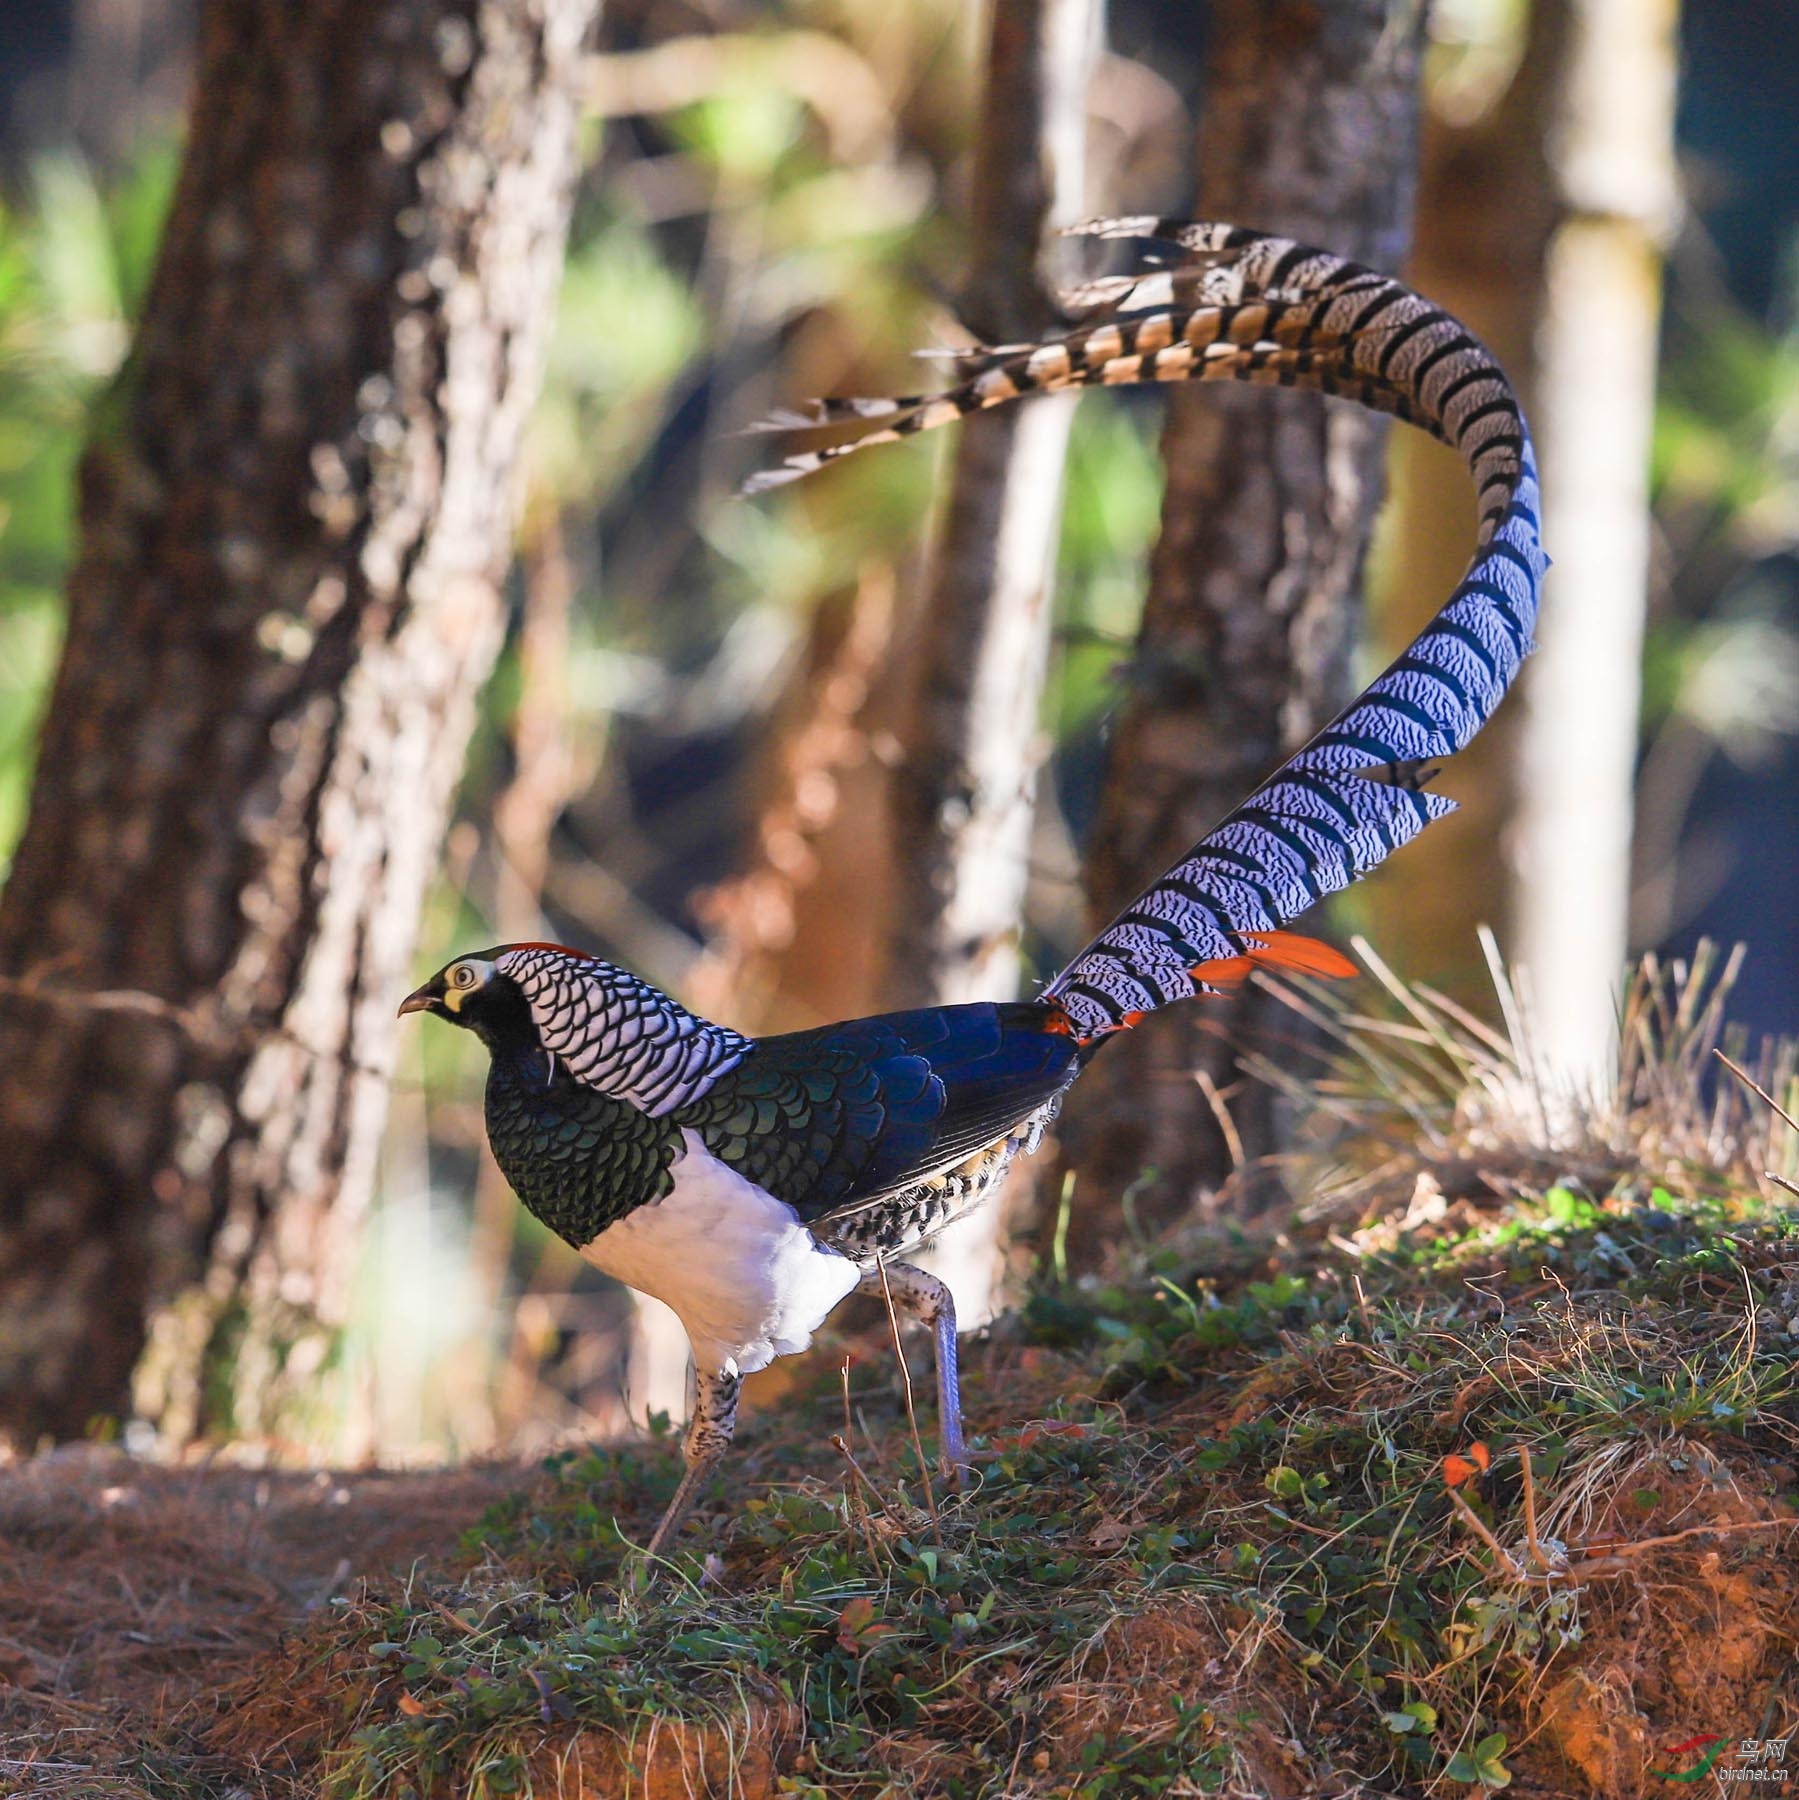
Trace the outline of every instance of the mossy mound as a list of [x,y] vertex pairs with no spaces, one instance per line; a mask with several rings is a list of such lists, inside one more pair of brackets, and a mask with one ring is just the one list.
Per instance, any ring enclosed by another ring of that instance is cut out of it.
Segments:
[[1777,1737],[1799,1708],[1790,1655],[1799,1630],[1792,1495],[1799,1452],[1799,1234],[1766,1202],[1556,1190],[1500,1208],[1455,1207],[1424,1231],[1276,1246],[1233,1240],[1153,1259],[1130,1284],[1048,1288],[966,1353],[978,1482],[962,1497],[922,1477],[904,1409],[884,1373],[847,1384],[821,1355],[813,1389],[752,1420],[711,1507],[647,1595],[621,1586],[629,1538],[641,1541],[677,1474],[673,1442],[561,1459],[469,1531],[458,1567],[338,1604],[202,1723],[207,1748],[265,1786],[344,1797],[530,1794],[1332,1795],[1461,1792],[1627,1796],[1649,1791],[1664,1748],[1703,1733],[1737,1742]]

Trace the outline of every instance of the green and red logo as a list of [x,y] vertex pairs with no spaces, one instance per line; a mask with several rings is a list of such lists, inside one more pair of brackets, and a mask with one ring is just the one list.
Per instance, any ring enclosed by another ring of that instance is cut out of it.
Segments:
[[1700,1761],[1690,1768],[1677,1770],[1664,1768],[1649,1770],[1650,1774],[1661,1779],[1685,1783],[1697,1782],[1705,1777],[1730,1744],[1729,1740],[1718,1734],[1702,1733],[1664,1750],[1662,1754],[1665,1758],[1686,1757],[1695,1752],[1703,1752]]

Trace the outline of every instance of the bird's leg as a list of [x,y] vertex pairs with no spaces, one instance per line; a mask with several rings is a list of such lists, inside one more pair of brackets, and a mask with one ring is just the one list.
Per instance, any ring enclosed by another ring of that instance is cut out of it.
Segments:
[[732,1441],[742,1378],[733,1362],[727,1361],[723,1369],[712,1374],[702,1369],[696,1372],[696,1400],[684,1447],[686,1470],[647,1547],[646,1556],[652,1562],[667,1552],[701,1488],[728,1449]]
[[950,1289],[938,1278],[914,1266],[896,1262],[879,1263],[862,1273],[858,1291],[885,1298],[889,1294],[896,1305],[931,1329],[934,1335],[942,1462],[946,1473],[958,1490],[963,1486],[968,1463],[962,1432],[957,1325],[954,1301]]

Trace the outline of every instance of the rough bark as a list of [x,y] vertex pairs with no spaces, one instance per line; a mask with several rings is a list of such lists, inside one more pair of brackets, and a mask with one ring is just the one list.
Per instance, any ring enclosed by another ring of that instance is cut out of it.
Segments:
[[[931,588],[915,629],[916,657],[905,754],[891,791],[895,868],[888,950],[889,1001],[896,1007],[1010,997],[1019,975],[1018,930],[1025,895],[1037,772],[1041,761],[1040,705],[1048,661],[1064,467],[1074,396],[1060,396],[969,419],[962,428]],[[1086,98],[1104,24],[1101,0],[995,0],[973,188],[970,272],[963,309],[968,323],[987,342],[1018,342],[1052,329],[1058,313],[1042,272],[1047,259],[1046,229],[1074,221],[1085,209]],[[965,1324],[988,1317],[1004,1213],[996,1203],[949,1230],[933,1250],[930,1267],[951,1284]]]
[[[28,825],[0,909],[0,1427],[26,1439],[80,1432],[94,1415],[123,1413],[151,1319],[158,1321],[138,1400],[177,1439],[229,1410],[239,1431],[263,1431],[318,1368],[342,1311],[350,1241],[369,1190],[385,1101],[393,1012],[480,683],[499,639],[515,453],[533,397],[560,264],[575,142],[577,84],[592,0],[216,0],[203,11],[189,150],[135,351],[84,460],[67,643],[48,709]],[[202,1398],[202,1378],[230,1343],[229,1385]],[[96,990],[153,997],[130,1012],[91,1003]]]
[[[1143,623],[1103,787],[1087,881],[1096,926],[1166,868],[1348,698],[1350,657],[1366,539],[1381,493],[1385,426],[1369,415],[1300,394],[1210,387],[1175,393],[1162,443],[1168,478]],[[1283,232],[1390,270],[1400,265],[1408,242],[1416,156],[1417,75],[1423,11],[1376,0],[1214,0],[1198,148],[1196,214]],[[1280,1030],[1264,997],[1255,993],[1162,1016],[1099,1059],[1065,1113],[1065,1151],[1078,1176],[1071,1249],[1090,1258],[1120,1230],[1119,1195],[1136,1184],[1136,1217],[1151,1224],[1178,1216],[1232,1173],[1232,1149],[1194,1080],[1198,1070],[1227,1096],[1245,1154],[1254,1159],[1275,1148],[1275,1121],[1267,1092],[1237,1084],[1230,1046]]]
[[1661,246],[1678,206],[1674,164],[1675,0],[1557,0],[1566,52],[1555,86],[1549,141],[1557,219],[1543,259],[1537,419],[1545,495],[1544,536],[1555,557],[1519,727],[1518,811],[1512,830],[1514,954],[1528,980],[1536,1054],[1550,1083],[1584,1093],[1609,1082],[1616,1051],[1618,997],[1626,965],[1642,642],[1650,573],[1649,477],[1661,297]]

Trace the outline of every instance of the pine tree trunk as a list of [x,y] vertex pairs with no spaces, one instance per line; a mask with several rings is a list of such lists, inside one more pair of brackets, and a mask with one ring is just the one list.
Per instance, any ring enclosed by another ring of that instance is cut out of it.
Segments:
[[[1096,926],[1166,868],[1346,701],[1365,544],[1382,491],[1383,422],[1307,395],[1221,387],[1176,392],[1163,440],[1168,482],[1132,679],[1112,743],[1087,881]],[[1407,249],[1416,161],[1417,82],[1423,8],[1394,8],[1385,0],[1215,0],[1198,146],[1196,214],[1289,234],[1391,270]],[[1162,1016],[1100,1058],[1063,1115],[1065,1155],[1078,1176],[1071,1249],[1090,1260],[1121,1230],[1120,1195],[1136,1183],[1136,1217],[1153,1225],[1179,1216],[1232,1173],[1233,1151],[1194,1076],[1198,1070],[1227,1098],[1244,1153],[1253,1160],[1276,1147],[1276,1123],[1266,1091],[1238,1084],[1230,1046],[1287,1028],[1253,989],[1234,1002],[1210,1002]]]
[[[918,624],[905,757],[891,787],[895,876],[888,950],[889,1003],[906,1006],[1011,998],[1019,975],[1018,930],[1025,897],[1037,774],[1041,759],[1040,707],[1048,663],[1064,465],[1075,397],[1060,395],[968,420],[962,427],[932,584]],[[1085,209],[1086,98],[1104,21],[1100,0],[994,0],[985,96],[975,166],[967,321],[986,342],[1020,342],[1053,327],[1057,312],[1043,277],[1046,228],[1075,221]],[[952,1286],[965,1324],[988,1317],[1004,1215],[997,1202],[950,1229],[933,1249],[930,1266]]]
[[48,710],[28,825],[0,907],[0,1428],[24,1440],[77,1433],[136,1398],[173,1441],[209,1424],[267,1432],[315,1382],[343,1303],[351,1243],[372,1183],[397,998],[480,686],[499,639],[516,453],[535,391],[561,260],[575,143],[577,79],[596,0],[214,0],[203,11],[189,150],[136,348],[85,457],[66,647]]

